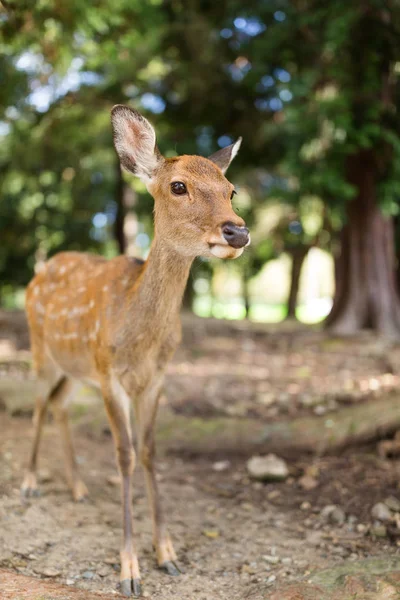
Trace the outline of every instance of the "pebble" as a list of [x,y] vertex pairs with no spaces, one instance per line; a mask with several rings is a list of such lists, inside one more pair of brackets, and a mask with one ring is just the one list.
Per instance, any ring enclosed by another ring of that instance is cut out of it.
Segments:
[[53,478],[52,474],[49,469],[43,468],[38,470],[38,481],[41,483],[46,483],[51,482]]
[[305,501],[300,505],[300,509],[304,511],[308,510],[312,507],[311,506],[310,502],[306,501]]
[[400,501],[395,497],[393,496],[389,496],[391,497],[386,498],[384,502],[385,505],[391,510],[395,512],[400,512]]
[[271,555],[263,555],[262,558],[267,562],[271,564],[277,564],[280,562],[280,558],[279,556]]
[[95,577],[95,573],[92,571],[86,571],[82,574],[82,578],[87,579],[93,579]]
[[323,518],[331,523],[336,524],[343,525],[346,519],[346,516],[343,510],[339,507],[335,505],[327,505],[322,509],[321,514],[322,518]]
[[73,586],[75,582],[74,579],[67,579],[66,581],[66,585],[71,586],[72,584]]
[[51,568],[46,568],[41,571],[41,575],[42,574],[47,577],[57,577],[61,573],[59,570]]
[[391,512],[387,505],[386,504],[382,502],[377,502],[379,503],[375,504],[371,510],[371,515],[376,519],[382,522],[386,522],[391,520],[392,516]]
[[301,488],[307,491],[309,491],[313,489],[318,486],[318,481],[313,477],[309,475],[303,475],[303,476],[299,478],[298,482]]
[[377,526],[372,526],[370,530],[371,535],[377,537],[386,537],[387,533],[386,527],[383,525],[375,525]]
[[283,481],[288,477],[289,471],[285,461],[274,454],[269,454],[265,456],[254,456],[247,461],[247,469],[250,476],[255,479],[263,481]]
[[231,464],[229,460],[225,460],[221,461],[218,461],[214,463],[212,468],[213,468],[214,471],[221,472],[226,470],[229,469],[229,468]]

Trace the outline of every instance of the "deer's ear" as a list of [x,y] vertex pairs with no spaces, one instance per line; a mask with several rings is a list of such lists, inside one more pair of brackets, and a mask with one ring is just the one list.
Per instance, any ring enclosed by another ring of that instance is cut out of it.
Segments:
[[122,105],[115,105],[111,112],[111,118],[114,140],[114,144],[122,165],[126,170],[136,175],[146,183],[149,183],[163,159],[156,145],[156,135],[153,127],[142,115],[132,108]]
[[242,141],[240,136],[235,143],[225,147],[208,157],[211,161],[215,163],[222,171],[225,174],[230,164],[238,152]]

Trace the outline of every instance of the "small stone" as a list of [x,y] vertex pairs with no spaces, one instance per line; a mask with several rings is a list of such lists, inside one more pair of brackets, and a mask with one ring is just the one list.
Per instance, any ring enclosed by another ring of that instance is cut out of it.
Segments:
[[219,472],[227,470],[230,466],[231,464],[229,460],[224,460],[222,461],[218,461],[213,464],[213,470]]
[[272,583],[276,581],[276,575],[270,575],[267,580],[267,583]]
[[247,469],[252,478],[263,481],[283,481],[288,477],[289,471],[286,462],[282,459],[273,454],[269,454],[265,456],[254,456],[247,461]]
[[364,533],[366,530],[366,525],[361,523],[359,524],[357,524],[356,528],[358,533]]
[[300,505],[300,509],[303,511],[309,510],[311,507],[311,506],[310,502],[306,501],[305,501]]
[[52,475],[49,469],[43,468],[38,470],[38,481],[41,483],[46,483],[52,481]]
[[280,558],[279,556],[271,555],[263,555],[262,558],[267,562],[274,565],[279,563],[280,562]]
[[299,486],[306,491],[309,491],[313,489],[318,486],[318,481],[313,477],[309,475],[304,475],[298,479]]
[[377,525],[371,527],[370,532],[372,536],[383,538],[386,537],[387,533],[386,527],[383,525]]
[[389,497],[385,499],[384,503],[388,508],[394,512],[400,512],[400,502],[397,498],[393,496],[389,496]]
[[275,499],[281,495],[281,491],[279,490],[273,490],[267,494],[267,498],[270,500],[271,500]]
[[74,579],[67,579],[66,581],[66,585],[70,586],[74,585],[75,582]]
[[282,564],[287,566],[288,565],[292,564],[292,558],[288,557],[285,557],[281,559]]
[[371,513],[372,517],[382,522],[386,522],[391,520],[392,516],[391,512],[387,505],[381,502],[378,502],[378,503],[374,505],[371,511]]
[[50,568],[46,568],[41,571],[41,574],[47,577],[56,577],[60,575],[60,571],[56,569]]
[[254,574],[256,573],[256,569],[251,565],[247,564],[243,564],[241,568],[241,572],[244,573],[250,574]]
[[92,571],[86,571],[82,574],[82,578],[87,579],[89,580],[94,578],[95,577],[95,573]]
[[217,530],[203,530],[202,534],[211,539],[215,539],[219,537],[219,531]]
[[118,474],[114,474],[107,477],[107,483],[111,486],[119,486],[121,483],[121,479],[119,475]]
[[329,522],[333,524],[343,525],[346,519],[346,516],[343,510],[339,507],[335,505],[327,505],[322,509],[321,514],[322,518]]
[[275,394],[271,393],[261,393],[256,396],[256,401],[260,404],[264,405],[265,406],[269,406],[273,404],[276,400]]

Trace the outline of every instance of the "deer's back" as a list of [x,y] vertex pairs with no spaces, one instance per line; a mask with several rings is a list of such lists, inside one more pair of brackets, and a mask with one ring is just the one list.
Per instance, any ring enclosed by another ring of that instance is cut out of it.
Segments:
[[112,317],[117,314],[127,290],[132,289],[144,268],[144,261],[123,256],[108,260],[98,256],[79,252],[65,252],[58,254],[49,260],[28,285],[26,297],[26,309],[30,332],[34,363],[38,372],[49,360],[73,375],[79,377],[84,375],[88,377],[97,370],[98,353],[102,345],[106,344]]

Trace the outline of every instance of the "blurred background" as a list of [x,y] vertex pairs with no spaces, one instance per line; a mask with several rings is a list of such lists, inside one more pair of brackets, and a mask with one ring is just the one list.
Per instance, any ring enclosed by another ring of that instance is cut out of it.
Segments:
[[22,308],[24,288],[34,273],[35,265],[61,250],[87,250],[111,257],[122,252],[146,257],[152,240],[152,200],[141,183],[121,172],[112,143],[109,113],[114,103],[127,103],[143,112],[156,127],[159,147],[166,156],[192,153],[206,156],[243,135],[243,146],[228,175],[239,190],[233,205],[251,228],[252,244],[241,259],[231,264],[200,259],[195,263],[185,296],[185,308],[201,316],[274,322],[290,317],[309,323],[323,321],[340,333],[352,333],[367,326],[386,334],[400,334],[400,312],[397,288],[399,276],[400,127],[398,118],[400,59],[400,9],[397,2],[368,1],[270,0],[257,1],[153,0],[146,3],[134,0],[68,0],[6,1],[1,7],[0,104],[0,303],[3,308]]
[[[110,109],[122,102],[142,112],[155,126],[161,152],[168,156],[190,153],[207,156],[243,136],[242,148],[227,173],[238,193],[232,202],[251,230],[252,244],[238,261],[195,260],[184,298],[183,342],[169,366],[157,424],[160,481],[167,498],[172,534],[189,575],[166,585],[149,552],[140,555],[147,589],[152,598],[253,598],[257,600],[361,597],[375,600],[399,597],[400,547],[400,379],[400,125],[400,2],[389,0],[0,0],[0,587],[21,598],[54,598],[55,585],[69,598],[67,585],[82,589],[85,600],[115,596],[118,569],[119,509],[111,434],[101,402],[87,386],[80,390],[71,409],[78,455],[92,499],[83,506],[73,507],[61,468],[61,451],[55,422],[46,424],[39,474],[43,496],[21,506],[19,491],[32,437],[31,417],[37,386],[30,369],[29,337],[23,310],[25,287],[42,261],[63,250],[89,251],[110,257],[125,253],[146,258],[151,244],[153,200],[139,181],[121,171],[111,138]],[[151,537],[141,474],[135,475],[135,514],[139,547],[151,549]]]

